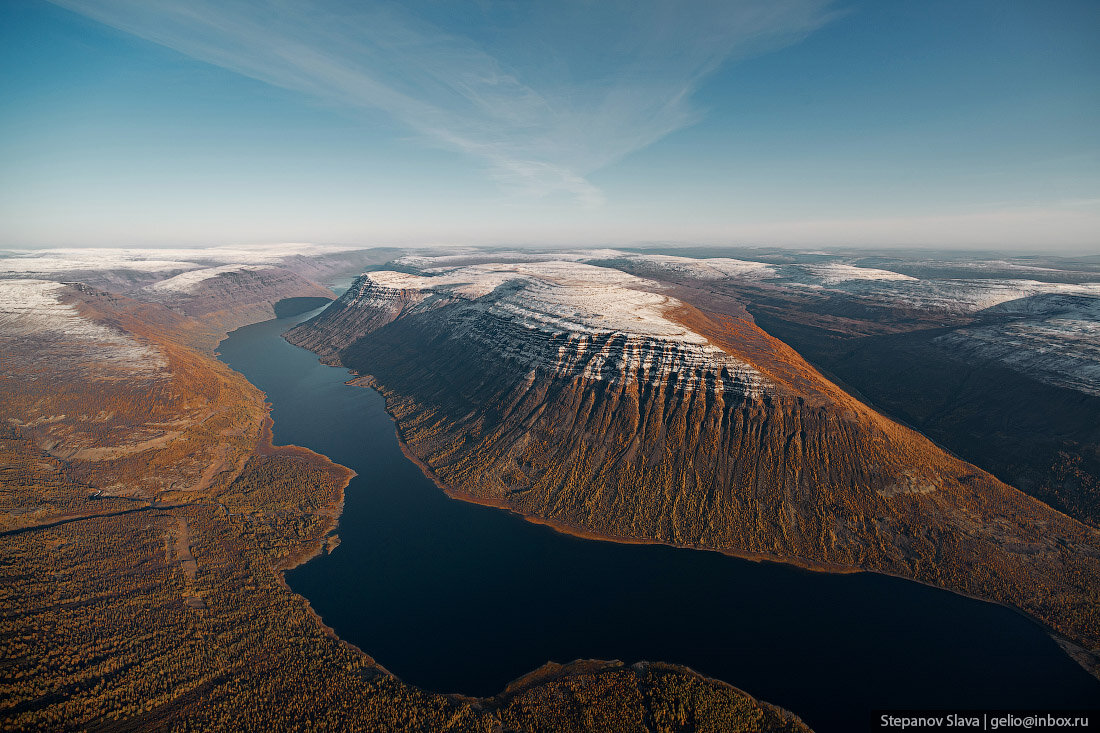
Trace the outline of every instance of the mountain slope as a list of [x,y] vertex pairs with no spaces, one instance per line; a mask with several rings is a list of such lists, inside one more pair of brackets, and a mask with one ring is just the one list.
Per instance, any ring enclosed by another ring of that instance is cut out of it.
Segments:
[[[4,693],[0,697],[0,730],[283,730],[294,729],[468,731],[585,730],[594,720],[600,729],[704,730],[809,731],[798,718],[726,684],[668,664],[588,662],[546,666],[516,681],[495,698],[477,699],[421,691],[390,675],[362,651],[336,638],[283,580],[280,572],[330,548],[351,471],[305,448],[273,445],[263,394],[205,349],[212,326],[165,307],[80,285],[30,279],[0,279],[0,657],[5,669]],[[265,290],[254,312],[261,313],[279,293]],[[236,314],[249,313],[248,302],[238,293]]]
[[575,263],[545,262],[441,268],[422,276],[378,271],[362,277],[332,308],[288,334],[288,339],[358,371],[384,394],[408,448],[455,496],[506,507],[576,532],[634,541],[657,541],[790,561],[829,569],[858,568],[891,573],[1016,605],[1092,650],[1100,646],[1100,539],[1096,531],[1060,514],[938,448],[922,436],[883,417],[827,381],[789,348],[743,317],[711,316],[656,291],[657,284],[615,271]]

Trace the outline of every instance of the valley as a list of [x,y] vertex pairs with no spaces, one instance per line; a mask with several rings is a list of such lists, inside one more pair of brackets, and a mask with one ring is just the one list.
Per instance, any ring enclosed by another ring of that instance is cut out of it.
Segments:
[[[841,730],[874,705],[934,700],[1069,706],[1092,696],[1096,672],[1099,546],[1092,516],[1091,282],[962,285],[972,294],[944,301],[935,282],[891,317],[838,304],[835,288],[916,288],[917,276],[838,261],[812,265],[608,250],[424,252],[381,250],[299,253],[260,251],[120,252],[94,263],[66,253],[13,259],[0,284],[4,469],[0,476],[5,684],[0,710],[5,729],[122,725],[129,729],[248,727],[325,719],[333,725],[431,730],[577,730],[589,728],[803,730],[806,723],[728,682],[796,711],[818,730]],[[988,431],[1020,399],[1044,439],[1021,451],[1023,432]],[[877,687],[899,672],[877,649],[918,659],[902,686]],[[1067,331],[1085,344],[1073,359],[1044,345]],[[831,598],[811,621],[785,599]],[[852,684],[869,692],[867,703],[835,704]],[[340,297],[318,284],[360,273]],[[442,593],[457,605],[443,624],[435,609]],[[913,650],[880,618],[908,628]],[[827,657],[852,661],[823,679]],[[985,380],[1028,386],[997,393]],[[1044,473],[1053,445],[1062,462]],[[1060,409],[1038,411],[1056,393]],[[685,605],[698,588],[718,588]]]
[[1100,720],[1100,66],[1096,1],[896,3],[827,0],[387,2],[380,0],[19,0],[0,4],[3,101],[0,122],[0,732],[826,733],[1087,728]]
[[[82,263],[46,261],[55,280],[8,275],[0,281],[0,339],[3,343],[3,471],[0,475],[0,569],[4,591],[0,609],[3,685],[0,689],[0,726],[7,731],[121,727],[130,730],[285,727],[306,719],[334,726],[415,730],[579,729],[601,719],[610,725],[672,730],[690,722],[697,729],[807,730],[793,715],[683,667],[596,662],[546,666],[488,698],[429,693],[396,679],[364,652],[337,638],[283,581],[282,572],[338,547],[337,527],[351,471],[308,449],[273,445],[265,396],[211,354],[227,328],[295,308],[324,289],[273,273],[243,290],[234,286],[241,268],[218,269],[181,296],[149,296],[146,284],[126,295],[98,288],[128,278],[113,269],[92,270],[97,286],[64,283]],[[295,267],[323,273],[325,262],[295,262]],[[376,254],[355,255],[362,264]]]
[[709,313],[663,294],[655,281],[604,275],[604,268],[566,261],[492,262],[425,267],[421,276],[370,272],[320,317],[288,334],[289,340],[370,377],[369,384],[384,393],[410,452],[455,496],[504,507],[583,535],[721,550],[742,556],[781,559],[820,569],[871,569],[1014,605],[1044,622],[1075,646],[1086,665],[1095,665],[1100,540],[1095,529],[1050,509],[854,399],[822,376],[789,347],[759,330],[745,310]]
[[308,446],[356,470],[341,515],[339,549],[288,572],[287,581],[341,638],[356,643],[400,678],[427,689],[490,695],[519,673],[545,661],[587,656],[626,661],[656,659],[683,664],[707,676],[738,682],[752,694],[794,711],[816,731],[860,728],[873,706],[999,704],[1074,705],[1100,688],[1040,627],[1013,610],[881,574],[812,572],[787,564],[737,559],[718,553],[648,544],[584,540],[511,513],[448,497],[403,452],[380,394],[345,384],[347,372],[318,364],[313,354],[285,343],[279,333],[291,323],[268,322],[238,330],[220,347],[223,358],[264,390],[272,402],[276,439]]

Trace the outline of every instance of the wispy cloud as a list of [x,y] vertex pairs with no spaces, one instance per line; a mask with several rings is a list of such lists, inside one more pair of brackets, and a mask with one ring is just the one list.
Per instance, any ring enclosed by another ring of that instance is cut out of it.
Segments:
[[825,0],[718,0],[714,2],[605,1],[561,0],[550,3],[481,3],[460,9],[452,3],[344,5],[320,0],[53,0],[56,4],[200,60],[328,103],[386,112],[427,143],[472,155],[507,187],[534,195],[567,192],[586,205],[599,205],[604,194],[587,179],[590,174],[696,121],[701,114],[690,100],[702,80],[729,59],[765,52],[800,39],[829,20]]

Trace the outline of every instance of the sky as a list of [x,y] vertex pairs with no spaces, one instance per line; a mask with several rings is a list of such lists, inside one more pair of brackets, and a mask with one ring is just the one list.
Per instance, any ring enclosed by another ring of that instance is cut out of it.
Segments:
[[1034,252],[1100,253],[1100,4],[1089,0],[910,0],[834,2],[823,0],[619,0],[339,2],[335,0],[5,0],[0,7],[0,247],[115,246],[193,246],[295,241],[366,245],[509,244],[615,245],[654,242],[731,245],[964,247]]

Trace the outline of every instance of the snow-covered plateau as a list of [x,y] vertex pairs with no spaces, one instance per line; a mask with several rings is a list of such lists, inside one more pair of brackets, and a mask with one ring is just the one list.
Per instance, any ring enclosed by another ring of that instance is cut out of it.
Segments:
[[97,365],[109,366],[113,370],[122,370],[135,375],[152,376],[165,369],[166,363],[158,350],[138,342],[127,334],[82,316],[76,306],[62,302],[62,296],[67,286],[59,283],[32,279],[0,279],[0,341],[8,342],[10,348],[33,339],[33,349],[44,358],[48,357],[53,367],[63,366],[56,360],[64,359],[87,373]]
[[[444,302],[459,306],[439,312],[468,339],[484,339],[492,351],[566,374],[583,374],[597,379],[666,380],[674,373],[680,381],[704,378],[704,374],[728,374],[729,387],[752,392],[765,383],[761,374],[668,316],[679,303],[663,293],[666,282],[696,281],[747,293],[788,291],[800,298],[825,299],[842,313],[845,301],[904,319],[921,312],[933,323],[959,326],[936,343],[968,359],[989,359],[1046,382],[1096,395],[1100,390],[1100,318],[1093,304],[1100,301],[1100,286],[1087,269],[1067,271],[1045,266],[1059,261],[994,259],[912,260],[805,253],[770,257],[743,250],[739,258],[647,253],[607,248],[558,250],[451,248],[407,251],[392,262],[393,271],[373,272],[362,298],[387,299],[389,290],[411,293],[419,309],[434,308]],[[185,311],[201,293],[216,292],[219,299],[245,286],[235,273],[264,278],[261,271],[351,251],[352,247],[305,244],[168,249],[78,248],[0,252],[0,273],[4,302],[0,335],[28,334],[34,328],[53,335],[100,327],[54,299],[47,284],[74,280]],[[295,285],[304,294],[311,284],[298,280]],[[241,290],[242,300],[262,296]]]
[[1100,396],[1100,296],[1047,294],[1007,302],[987,310],[982,314],[994,321],[990,323],[979,322],[974,325],[958,329],[936,339],[936,343],[957,357],[968,361],[991,360],[1046,383]]
[[367,273],[342,299],[343,306],[370,309],[403,318],[426,313],[450,338],[463,339],[482,352],[510,361],[533,374],[536,369],[563,378],[579,377],[610,382],[661,385],[674,380],[682,390],[704,386],[747,395],[767,388],[767,380],[759,372],[675,320],[670,313],[682,303],[658,292],[660,285],[622,272],[569,261],[549,262],[482,264],[447,269],[436,268],[428,276],[389,271]]
[[[550,254],[497,253],[513,264],[526,257],[528,271],[542,268],[537,283],[546,283],[551,269],[558,269],[557,280],[586,280],[588,285],[571,287],[568,297],[583,302],[602,302],[599,288],[629,289],[660,292],[659,280],[696,280],[795,290],[901,312],[916,311],[939,317],[977,321],[936,341],[963,358],[991,360],[1045,382],[1093,394],[1100,392],[1100,314],[1093,304],[1100,302],[1100,282],[1069,283],[1007,278],[920,278],[886,269],[859,266],[840,261],[776,264],[724,257],[700,258],[658,254],[647,254],[605,249],[558,252],[561,262],[546,261]],[[516,322],[581,334],[594,328],[627,334],[645,322],[648,337],[691,344],[693,335],[667,329],[649,306],[631,304],[631,297],[621,297],[622,308],[605,307],[599,319],[573,317],[569,305],[557,302],[557,289],[530,283],[517,292],[515,305],[495,305],[500,313],[511,310]],[[474,250],[450,257],[413,256],[397,261],[420,272],[421,276],[375,273],[381,286],[422,290],[430,283],[459,297],[483,297],[515,275],[520,265],[491,264],[484,252],[477,267],[454,268],[447,265],[479,257]],[[973,271],[1036,273],[1059,271],[998,261],[963,263]],[[632,278],[613,268],[622,268],[654,280]],[[560,364],[571,363],[563,354]],[[585,343],[582,354],[592,348]]]
[[242,245],[222,247],[158,249],[126,248],[60,248],[36,250],[9,250],[0,252],[0,277],[17,277],[40,276],[46,278],[65,273],[74,272],[125,270],[153,273],[169,273],[225,265],[272,265],[294,256],[314,256],[349,251],[353,247],[289,243],[268,245]]
[[193,293],[202,282],[226,274],[245,271],[259,271],[271,268],[266,265],[253,265],[236,263],[187,271],[148,286],[147,290],[155,292],[166,292]]

